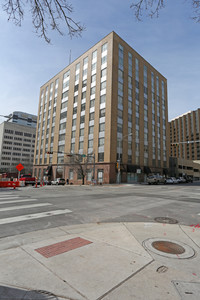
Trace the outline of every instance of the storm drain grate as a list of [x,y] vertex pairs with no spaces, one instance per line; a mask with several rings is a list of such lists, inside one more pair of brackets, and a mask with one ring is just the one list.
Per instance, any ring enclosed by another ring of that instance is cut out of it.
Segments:
[[156,217],[154,220],[159,223],[173,224],[177,224],[179,222],[175,219],[166,217]]
[[34,250],[36,251],[45,257],[48,258],[64,253],[70,251],[84,246],[93,243],[90,241],[86,240],[79,237],[75,238],[54,244],[40,248]]

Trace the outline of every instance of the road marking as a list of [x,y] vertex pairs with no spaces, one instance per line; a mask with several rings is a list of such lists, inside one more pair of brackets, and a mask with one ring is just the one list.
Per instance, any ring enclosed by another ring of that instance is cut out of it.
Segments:
[[71,210],[66,209],[64,210],[60,210],[44,212],[42,213],[32,214],[20,216],[10,218],[0,219],[0,225],[5,224],[11,223],[24,221],[28,220],[41,218],[48,217],[56,215],[64,214],[72,212]]
[[45,206],[53,205],[49,203],[40,203],[38,204],[33,204],[27,205],[15,206],[3,208],[0,209],[0,212],[4,211],[15,210],[20,209],[31,208]]
[[38,201],[38,199],[24,199],[22,200],[13,200],[9,201],[11,200],[7,201],[0,201],[0,205],[3,204],[15,203],[24,202],[34,201]]
[[4,200],[11,199],[19,199],[20,197],[19,196],[7,197],[3,196],[5,197],[0,197],[0,199]]
[[6,193],[2,193],[0,190],[0,195],[12,195],[17,194],[12,192]]

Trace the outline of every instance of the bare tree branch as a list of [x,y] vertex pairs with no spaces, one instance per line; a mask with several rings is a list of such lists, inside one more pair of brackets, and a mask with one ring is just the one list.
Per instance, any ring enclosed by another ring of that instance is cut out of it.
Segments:
[[74,171],[81,176],[82,180],[82,185],[86,184],[85,183],[85,179],[87,175],[88,172],[92,170],[92,168],[91,157],[87,155],[84,157],[80,154],[70,154],[72,155],[67,155],[64,159],[64,163],[68,165],[74,169],[72,170],[76,170]]
[[200,0],[192,0],[192,6],[194,10],[194,16],[192,18],[195,22],[200,23]]
[[[146,13],[146,15],[152,18],[154,17],[158,17],[159,15],[159,11],[166,6],[165,5],[165,4],[167,0],[133,0],[133,2],[130,7],[131,8],[133,9],[135,17],[140,22],[145,11]],[[193,14],[192,19],[198,23],[200,23],[200,0],[187,0],[192,3],[191,4],[191,5],[194,11],[194,16]]]
[[15,25],[21,26],[24,16],[24,7],[29,6],[32,17],[32,22],[36,32],[40,37],[44,38],[47,43],[50,43],[50,39],[48,36],[48,32],[49,28],[52,30],[56,30],[60,35],[64,35],[60,28],[60,22],[64,23],[67,28],[69,36],[72,38],[74,36],[80,36],[82,32],[85,28],[80,23],[73,20],[69,15],[73,13],[73,9],[72,5],[67,2],[67,0],[27,0],[26,4],[23,3],[22,0],[8,0],[3,4],[3,9],[8,15],[8,21],[13,21]]
[[154,16],[158,17],[160,9],[164,8],[164,0],[134,0],[130,7],[131,8],[133,9],[135,16],[137,20],[141,21],[141,17],[143,16],[143,11],[145,11],[149,17],[153,18]]

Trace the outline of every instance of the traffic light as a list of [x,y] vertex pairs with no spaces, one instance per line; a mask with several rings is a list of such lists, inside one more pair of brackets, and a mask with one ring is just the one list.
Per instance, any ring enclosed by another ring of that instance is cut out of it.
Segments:
[[175,147],[179,146],[179,144],[177,143],[172,143],[171,145]]
[[49,154],[53,154],[53,151],[48,151],[45,153]]

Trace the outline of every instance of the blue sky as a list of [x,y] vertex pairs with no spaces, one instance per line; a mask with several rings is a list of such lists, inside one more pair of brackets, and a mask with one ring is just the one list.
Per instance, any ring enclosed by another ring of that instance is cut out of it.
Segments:
[[[159,18],[154,19],[144,18],[142,22],[136,21],[130,7],[131,1],[111,0],[104,0],[95,2],[90,0],[76,0],[72,2],[75,11],[72,17],[85,25],[86,29],[83,33],[81,38],[70,38],[67,34],[60,36],[55,32],[49,32],[52,43],[47,45],[44,40],[36,36],[33,29],[30,15],[25,16],[22,27],[17,27],[7,20],[7,15],[0,10],[0,36],[1,40],[0,55],[0,114],[6,115],[16,110],[37,114],[38,108],[40,86],[68,65],[70,49],[71,49],[72,61],[113,30],[150,63],[162,74],[168,79],[168,108],[169,120],[190,110],[195,110],[200,107],[200,95],[199,91],[200,73],[200,24],[196,24],[191,18],[193,12],[190,5],[190,1],[181,1],[167,0],[165,9],[161,10]],[[0,118],[0,123],[5,119]]]

